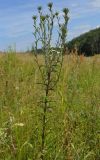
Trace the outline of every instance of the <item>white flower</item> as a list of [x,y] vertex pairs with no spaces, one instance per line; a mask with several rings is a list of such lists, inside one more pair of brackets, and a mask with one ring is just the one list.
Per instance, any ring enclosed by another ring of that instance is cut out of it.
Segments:
[[23,126],[25,125],[22,123],[15,123],[14,126],[24,127]]
[[17,90],[19,90],[19,87],[17,86],[14,88]]

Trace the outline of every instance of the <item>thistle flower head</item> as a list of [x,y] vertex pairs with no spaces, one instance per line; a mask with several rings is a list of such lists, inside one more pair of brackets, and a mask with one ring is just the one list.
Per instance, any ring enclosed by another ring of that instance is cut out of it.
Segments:
[[44,15],[40,16],[40,18],[43,22],[44,20],[45,22],[46,16],[42,16]]
[[69,11],[68,8],[64,8],[63,11],[65,14],[66,15],[67,15]]
[[41,6],[37,6],[39,7],[37,8],[39,12],[43,9],[42,8]]
[[59,12],[57,12],[56,11],[55,16],[58,16],[59,14]]
[[51,2],[49,4],[48,2],[48,7],[51,11],[53,4],[52,2]]
[[32,18],[34,20],[38,19],[36,18],[38,17],[34,15]]

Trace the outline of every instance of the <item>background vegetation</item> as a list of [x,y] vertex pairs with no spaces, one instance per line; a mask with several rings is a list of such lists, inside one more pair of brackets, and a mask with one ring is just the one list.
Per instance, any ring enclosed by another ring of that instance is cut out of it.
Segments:
[[92,30],[84,34],[80,35],[80,36],[75,38],[69,42],[68,47],[70,49],[74,48],[75,44],[77,46],[78,52],[79,54],[83,54],[82,53],[87,56],[93,56],[95,54],[99,54],[100,52],[100,26],[99,28]]

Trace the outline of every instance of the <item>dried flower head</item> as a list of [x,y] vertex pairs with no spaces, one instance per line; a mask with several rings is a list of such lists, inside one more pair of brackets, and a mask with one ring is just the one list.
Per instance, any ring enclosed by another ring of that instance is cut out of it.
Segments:
[[39,7],[37,8],[39,12],[43,9],[42,8],[41,6],[37,6]]
[[32,18],[34,19],[32,20],[36,20],[37,18],[38,17],[34,15]]
[[55,16],[58,16],[59,14],[59,12],[57,12],[56,11]]
[[45,22],[46,16],[42,16],[44,15],[40,16],[40,18],[43,22],[44,20]]
[[51,11],[53,4],[52,2],[51,2],[47,4],[49,5],[48,6]]
[[66,15],[67,15],[69,11],[68,8],[64,8],[63,11]]

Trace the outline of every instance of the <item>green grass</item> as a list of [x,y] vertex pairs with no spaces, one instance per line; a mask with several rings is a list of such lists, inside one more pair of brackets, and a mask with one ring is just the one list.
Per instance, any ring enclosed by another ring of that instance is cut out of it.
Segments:
[[[46,134],[44,156],[44,160],[99,160],[100,156],[100,92],[100,57],[96,56],[89,58],[73,56],[64,56],[64,62],[59,82],[55,91],[51,93],[51,97],[53,101],[48,109],[47,113]],[[17,55],[13,53],[8,53],[0,57],[0,160],[40,160],[41,154],[41,137],[42,123],[41,118],[43,113],[42,106],[40,101],[43,96],[43,91],[41,86],[37,83],[41,81],[40,73],[35,63],[34,56],[26,54],[25,55],[21,54]],[[39,60],[42,62],[42,55]]]

